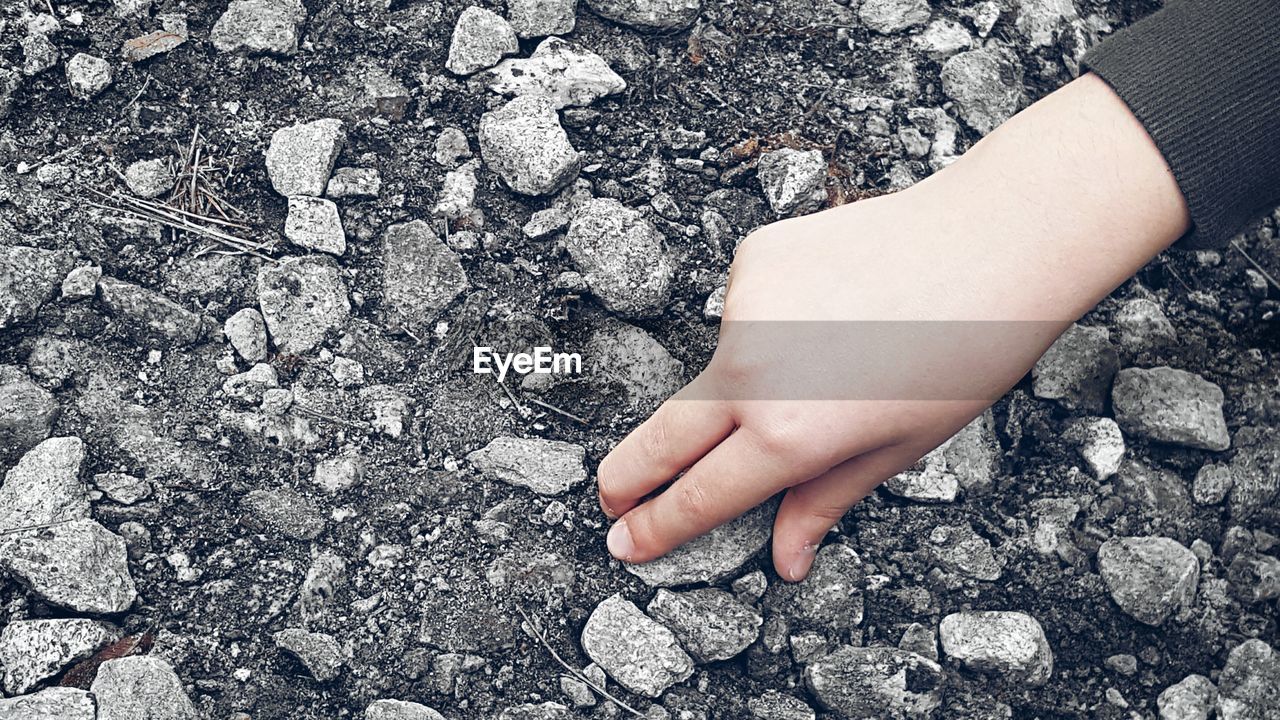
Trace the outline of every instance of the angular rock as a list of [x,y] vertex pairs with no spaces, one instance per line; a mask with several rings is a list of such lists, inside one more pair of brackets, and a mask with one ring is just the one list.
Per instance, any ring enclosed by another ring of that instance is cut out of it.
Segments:
[[961,118],[974,130],[985,136],[1015,113],[1023,103],[1022,72],[1004,53],[996,49],[980,48],[955,55],[944,64],[941,75],[942,88],[948,97],[955,101]]
[[1177,332],[1157,302],[1144,298],[1126,300],[1115,313],[1114,320],[1119,344],[1128,352],[1133,353],[1173,346],[1177,340]]
[[270,144],[265,154],[266,167],[273,186],[278,193],[284,196],[304,195],[319,196],[323,194],[338,156],[345,144],[346,134],[341,120],[327,118],[280,128],[272,136]]
[[86,614],[113,614],[123,612],[132,605],[137,595],[127,564],[126,546],[123,540],[93,520],[81,519],[36,530],[31,530],[0,537],[0,567],[48,603]]
[[768,542],[777,505],[775,500],[758,506],[736,519],[720,526],[659,558],[644,564],[624,563],[624,568],[652,587],[670,587],[701,582],[712,583],[734,574]]
[[383,235],[383,295],[382,302],[388,328],[406,330],[420,337],[431,333],[436,319],[468,285],[468,280],[457,254],[439,239],[428,223],[417,220],[388,226]]
[[244,507],[262,526],[295,540],[313,540],[324,532],[326,524],[325,519],[319,508],[310,500],[291,488],[285,487],[275,490],[253,490],[242,501]]
[[1003,571],[1003,563],[996,558],[991,545],[988,540],[975,532],[968,523],[954,526],[942,525],[934,528],[929,535],[929,550],[935,561],[944,568],[977,580],[992,582],[999,579]]
[[34,383],[19,370],[11,366],[0,366],[0,452],[16,454],[28,450],[49,436],[60,411],[60,407],[52,394]]
[[[297,52],[301,26],[307,18],[307,12],[301,0],[233,0],[214,25],[210,37],[215,48],[220,51],[256,55],[269,54],[287,56]],[[286,195],[294,193],[281,192]]]
[[1139,460],[1126,459],[1114,479],[1116,494],[1127,502],[1142,509],[1157,526],[1173,529],[1191,517],[1192,507],[1186,484],[1178,475],[1162,467],[1152,467]]
[[586,106],[603,97],[624,92],[627,83],[610,68],[602,57],[580,46],[552,36],[541,42],[529,59],[508,59],[497,65],[487,77],[490,90],[507,96],[540,95],[547,98],[557,110],[570,106]]
[[24,454],[18,463],[6,473],[4,483],[0,488],[0,532],[40,525],[87,518],[89,514],[89,501],[86,488],[78,477],[84,457],[84,444],[77,437],[60,437],[45,440]]
[[[121,632],[114,625],[87,619],[38,619],[11,621],[0,633],[0,665],[3,669],[4,688],[9,695],[18,695],[28,692],[44,680],[56,675],[72,663],[89,656],[105,645],[119,639]],[[0,717],[9,717],[1,713]]]
[[611,677],[629,691],[653,698],[660,697],[671,685],[684,681],[693,673],[694,662],[680,647],[672,632],[643,613],[634,604],[618,595],[613,595],[600,603],[592,612],[582,631],[581,642],[585,653]]
[[592,11],[607,19],[642,30],[661,31],[671,31],[683,29],[691,25],[701,12],[702,0],[585,0]]
[[745,650],[758,636],[763,619],[761,615],[726,592],[711,587],[675,593],[661,588],[647,607],[648,614],[665,625],[674,632],[681,646],[700,664],[730,659]]
[[1230,464],[1233,482],[1228,498],[1231,517],[1236,522],[1243,522],[1272,506],[1277,496],[1280,496],[1280,430],[1273,427],[1244,427],[1237,432],[1235,438],[1236,452]]
[[798,210],[805,211],[816,209],[826,198],[825,184],[828,174],[827,164],[820,149],[802,151],[789,148],[782,148],[761,154],[757,167],[757,175],[766,198],[774,212],[779,215],[786,215]]
[[392,438],[399,438],[403,432],[413,403],[412,399],[392,386],[386,385],[372,385],[361,390],[358,396],[373,429]]
[[1112,394],[1113,405],[1117,422],[1127,433],[1158,442],[1176,444],[1204,450],[1222,451],[1230,447],[1231,441],[1223,414],[1223,392],[1218,386],[1193,373],[1166,367],[1152,369],[1130,368],[1120,371],[1116,376]]
[[625,206],[615,199],[591,199],[577,210],[564,241],[574,263],[583,274],[590,289],[609,310],[631,317],[644,317],[659,314],[669,299],[673,268],[666,252],[664,236],[638,211]]
[[175,178],[168,161],[162,157],[150,160],[141,160],[130,164],[125,170],[125,181],[131,192],[144,199],[156,198],[173,188],[175,182]]
[[945,675],[937,663],[914,653],[890,647],[865,647],[843,646],[805,667],[804,677],[806,685],[823,707],[851,718],[927,718],[941,703]]
[[1242,643],[1232,650],[1218,680],[1217,719],[1222,720],[1276,720],[1280,715],[1280,654],[1262,640],[1250,639]]
[[433,709],[420,704],[406,701],[384,699],[373,702],[365,709],[364,720],[445,720],[444,716]]
[[1113,476],[1120,468],[1126,452],[1126,447],[1123,435],[1118,424],[1110,418],[1090,418],[1079,423],[1073,430],[1079,433],[1081,441],[1080,454],[1091,474],[1097,480],[1104,481]]
[[10,698],[0,698],[0,716],[8,720],[95,720],[97,716],[94,698],[86,691],[74,688],[60,687],[52,687],[33,694]]
[[[941,62],[955,54],[973,48],[973,39],[969,31],[959,23],[943,18],[931,22],[922,33],[913,37],[912,42],[934,61]],[[923,156],[929,152],[926,146],[912,155]]]
[[497,716],[497,720],[572,720],[575,716],[567,707],[561,704],[549,701],[539,704],[529,703],[505,709]]
[[61,57],[61,53],[45,34],[40,32],[28,32],[20,42],[24,54],[23,74],[29,76],[37,75],[55,66]]
[[491,441],[485,448],[467,454],[467,460],[488,478],[527,488],[543,496],[559,495],[585,480],[587,475],[583,465],[586,450],[581,446],[559,441],[531,438],[498,437]]
[[223,333],[237,353],[247,363],[259,363],[267,358],[267,341],[266,324],[260,312],[253,308],[243,308],[226,319],[223,328]]
[[289,196],[288,201],[288,212],[285,223],[284,234],[289,241],[301,247],[340,256],[346,251],[346,237],[337,206],[332,201],[316,197],[302,196]]
[[1210,463],[1203,466],[1196,473],[1192,488],[1192,496],[1197,505],[1214,505],[1222,502],[1231,490],[1234,484],[1234,474],[1230,466]]
[[1207,720],[1214,709],[1217,697],[1217,689],[1209,678],[1202,675],[1192,674],[1161,692],[1157,698],[1157,704],[1160,720]]
[[451,221],[457,220],[469,214],[474,210],[475,198],[478,187],[478,181],[476,174],[480,164],[478,160],[472,160],[446,174],[433,213]]
[[275,345],[282,354],[302,355],[316,347],[328,333],[342,327],[346,322],[350,309],[346,286],[338,266],[330,259],[317,256],[283,258],[278,262],[265,264],[258,270],[257,293],[260,310]]
[[1194,600],[1200,576],[1199,562],[1191,551],[1172,539],[1161,537],[1125,537],[1108,540],[1098,549],[1098,568],[1112,598],[1123,611],[1143,623],[1158,626],[1177,610],[1189,606]]
[[579,172],[580,155],[570,142],[560,122],[553,103],[540,95],[523,95],[512,100],[500,108],[484,113],[480,121],[478,136],[480,151],[486,166],[501,177],[514,192],[536,196],[556,192],[574,180]]
[[264,392],[269,389],[278,387],[278,379],[277,374],[273,366],[263,363],[259,363],[245,372],[234,375],[226,379],[222,386],[223,393],[228,397],[250,405],[257,405],[262,401]]
[[1112,380],[1119,368],[1119,355],[1110,340],[1110,332],[1105,328],[1074,324],[1062,334],[1036,363],[1032,372],[1034,393],[1036,397],[1057,401],[1066,409],[1085,411],[1097,414],[1103,411]]
[[336,493],[348,490],[360,484],[363,479],[364,471],[363,463],[357,457],[346,456],[322,460],[316,463],[313,479],[316,485],[328,493]]
[[817,553],[808,575],[803,581],[793,586],[782,585],[774,587],[795,591],[789,606],[790,613],[800,623],[836,635],[847,633],[862,623],[864,608],[865,571],[861,559],[855,551],[847,545],[836,543],[822,547]]
[[915,26],[923,25],[929,21],[931,13],[928,0],[864,0],[858,11],[859,18],[865,27],[882,34],[891,34]]
[[327,197],[338,199],[353,198],[377,198],[380,192],[382,180],[379,171],[375,168],[343,167],[335,170],[327,185],[325,193]]
[[1280,597],[1280,559],[1267,555],[1242,552],[1231,561],[1227,574],[1233,594],[1245,604],[1253,604],[1270,601]]
[[489,10],[476,6],[469,6],[460,15],[454,29],[445,66],[450,72],[460,75],[470,75],[481,70],[492,67],[504,57],[519,52],[519,43],[514,30],[505,19]]
[[555,207],[534,212],[530,219],[522,228],[523,235],[531,239],[540,239],[552,234],[563,230],[568,227],[570,220],[569,216],[561,209]]
[[64,253],[23,246],[0,245],[0,331],[30,321],[42,305],[52,298],[60,283],[73,263],[71,257]]
[[454,127],[445,127],[437,137],[435,146],[434,159],[437,164],[449,168],[456,166],[460,160],[470,158],[472,154],[466,135],[461,129]]
[[805,702],[795,697],[776,690],[766,690],[763,694],[748,701],[748,709],[753,720],[816,720],[816,713]]
[[628,408],[637,412],[650,412],[683,385],[684,365],[667,351],[657,340],[640,328],[621,322],[609,322],[592,334],[583,353],[587,363],[586,370],[590,377],[598,377],[621,386],[626,395]]
[[94,485],[108,498],[123,505],[133,505],[151,495],[152,487],[146,480],[124,473],[111,472],[94,475]]
[[100,666],[90,689],[97,698],[98,710],[97,720],[160,720],[196,720],[199,716],[187,694],[181,681],[169,663],[155,656],[132,656],[107,661]]
[[1015,26],[1028,40],[1032,48],[1048,47],[1053,45],[1060,31],[1065,27],[1073,23],[1080,23],[1080,18],[1073,0],[1019,0],[1015,4],[1018,10]]
[[191,346],[203,342],[213,328],[211,320],[188,310],[176,302],[161,294],[143,287],[109,277],[102,277],[98,284],[100,301],[105,308],[129,334],[139,340],[161,341],[177,346]]
[[509,0],[507,7],[508,20],[518,36],[523,39],[566,34],[573,31],[576,23],[576,10],[578,0]]
[[315,679],[321,682],[328,682],[336,679],[345,662],[342,649],[336,640],[330,635],[297,629],[287,629],[274,633],[273,638],[278,647],[298,659]]
[[998,467],[1001,450],[995,434],[993,417],[989,409],[960,430],[957,434],[925,456],[911,468],[889,479],[885,484],[885,489],[892,494],[920,502],[946,503],[954,501],[960,488],[973,492],[981,492],[991,486]]
[[66,71],[71,93],[75,97],[86,100],[95,97],[109,86],[113,79],[112,69],[110,63],[100,58],[84,53],[78,53],[66,63]]
[[943,618],[939,628],[942,650],[946,656],[977,672],[994,676],[1018,684],[1034,687],[1043,686],[1048,680],[1053,670],[1053,654],[1039,622],[1024,613],[1006,611],[970,611],[951,614]]
[[97,291],[97,284],[102,276],[102,270],[100,266],[89,265],[75,268],[68,273],[61,284],[61,295],[64,300],[79,300],[94,297]]

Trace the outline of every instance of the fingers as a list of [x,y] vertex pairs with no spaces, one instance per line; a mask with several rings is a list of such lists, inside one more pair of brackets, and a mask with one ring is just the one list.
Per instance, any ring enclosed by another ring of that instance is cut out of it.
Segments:
[[739,428],[707,454],[674,483],[660,494],[627,512],[609,531],[607,542],[610,553],[616,558],[637,564],[652,560],[726,522],[733,519],[772,496],[779,489],[821,472],[822,468],[807,467],[792,456],[773,451],[770,444],[749,428]]
[[687,399],[693,397],[702,397],[695,388],[699,380],[695,379],[690,385],[665,402],[654,414],[619,443],[600,463],[597,470],[597,480],[601,507],[609,517],[616,518],[629,511],[644,497],[693,464],[728,436],[735,425],[725,403],[709,399]]
[[894,445],[880,448],[845,461],[818,477],[790,488],[781,503],[774,522],[773,553],[775,569],[784,580],[795,582],[802,580],[807,576],[823,538],[851,507],[872,491],[883,481],[911,465],[916,458],[908,447]]

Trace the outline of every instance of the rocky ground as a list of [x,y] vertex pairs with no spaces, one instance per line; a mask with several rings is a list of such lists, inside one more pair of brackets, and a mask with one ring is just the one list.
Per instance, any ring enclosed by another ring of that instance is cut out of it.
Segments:
[[[231,0],[17,0],[0,8],[0,462],[0,718],[39,718],[727,718],[1280,718],[1280,554],[1276,220],[1268,220],[1221,251],[1164,255],[1072,329],[994,410],[848,514],[801,585],[780,583],[768,560],[769,506],[653,564],[628,568],[608,559],[590,471],[611,445],[709,358],[734,244],[766,221],[905,187],[946,164],[1017,109],[1073,77],[1084,49],[1153,8],[1154,2],[1082,0],[778,0],[507,0]],[[473,344],[513,351],[542,344],[583,353],[581,376],[496,379],[469,371]]]

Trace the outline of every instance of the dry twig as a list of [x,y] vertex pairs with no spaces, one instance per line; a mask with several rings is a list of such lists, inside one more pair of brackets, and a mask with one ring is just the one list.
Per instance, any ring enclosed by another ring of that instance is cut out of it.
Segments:
[[621,709],[628,712],[637,717],[646,717],[646,715],[625,703],[588,678],[581,672],[566,662],[551,645],[544,635],[520,606],[514,605],[517,611],[523,619],[525,625],[529,631],[567,672],[574,679],[586,685],[603,697],[613,703]]
[[1280,290],[1280,283],[1252,257],[1245,251],[1238,241],[1233,240],[1230,245],[1239,252],[1270,284]]

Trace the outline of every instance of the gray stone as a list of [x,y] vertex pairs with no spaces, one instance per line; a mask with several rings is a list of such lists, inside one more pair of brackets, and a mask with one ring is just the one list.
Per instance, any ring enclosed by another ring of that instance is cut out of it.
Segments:
[[111,84],[113,77],[110,63],[100,58],[84,53],[78,53],[66,63],[66,72],[71,94],[76,97],[85,100],[93,98],[104,90]]
[[330,259],[317,256],[283,258],[278,262],[265,264],[258,270],[257,293],[260,310],[274,343],[281,353],[289,355],[303,355],[319,345],[328,333],[340,329],[346,322],[350,309],[346,286],[338,266]]
[[0,366],[0,451],[14,454],[28,450],[49,436],[60,411],[60,407],[52,394],[34,383],[18,369],[12,366]]
[[114,614],[126,611],[138,596],[128,569],[125,542],[93,520],[81,519],[36,530],[29,530],[0,537],[0,567],[48,603],[86,614]]
[[1232,650],[1218,680],[1217,715],[1218,720],[1277,720],[1280,716],[1280,654],[1262,640],[1250,639],[1242,643]]
[[213,323],[210,319],[189,310],[158,292],[110,277],[102,277],[98,283],[100,302],[126,332],[139,342],[156,341],[181,347],[195,345],[204,341],[213,329]]
[[514,192],[534,196],[550,194],[566,186],[578,176],[580,155],[570,142],[559,120],[554,103],[541,95],[523,95],[512,100],[500,108],[484,113],[480,121],[478,136],[480,151],[487,167],[501,177]]
[[744,651],[758,636],[763,619],[760,614],[728,593],[714,588],[703,588],[678,593],[661,588],[647,607],[648,614],[672,630],[683,648],[699,663],[706,663],[727,660]]
[[8,720],[95,720],[97,716],[94,698],[88,692],[79,689],[62,687],[52,687],[33,694],[10,698],[0,698],[0,716]]
[[805,683],[816,699],[827,709],[851,718],[928,718],[940,704],[945,677],[941,667],[933,661],[911,652],[891,647],[865,647],[843,646],[805,667],[804,675]]
[[931,556],[944,569],[978,580],[991,582],[999,579],[1003,571],[1003,563],[996,558],[991,545],[987,539],[977,534],[969,524],[951,526],[941,525],[934,528],[929,534],[929,548]]
[[569,216],[562,210],[558,208],[549,208],[544,210],[537,211],[532,214],[529,221],[522,228],[523,234],[530,239],[541,239],[556,232],[561,231],[568,227],[570,220]]
[[942,649],[945,655],[974,671],[1031,687],[1039,687],[1047,682],[1053,670],[1053,655],[1040,623],[1030,616],[1022,613],[1009,611],[969,611],[947,615],[941,622],[939,630]]
[[246,363],[259,363],[267,358],[267,335],[265,322],[260,312],[253,308],[242,308],[227,319],[224,324],[223,333],[237,353]]
[[262,401],[264,392],[269,389],[278,387],[278,378],[274,367],[265,363],[260,363],[255,365],[247,371],[233,375],[225,380],[222,386],[223,393],[230,398],[251,405],[257,405]]
[[21,528],[87,518],[89,514],[89,502],[85,486],[78,478],[84,455],[84,444],[77,437],[59,437],[45,440],[24,454],[17,464],[6,473],[4,483],[0,488],[0,532]]
[[[961,24],[945,18],[941,18],[930,23],[923,32],[913,37],[913,44],[935,61],[941,62],[957,53],[971,49],[974,43],[970,32]],[[922,157],[928,154],[928,146],[923,147],[911,154],[917,157]]]
[[672,632],[643,613],[634,604],[618,595],[613,595],[600,603],[592,612],[582,631],[581,642],[585,653],[611,677],[629,691],[653,698],[659,697],[672,685],[683,681],[693,674],[694,662],[680,647]]
[[358,457],[350,456],[343,456],[322,460],[316,463],[313,478],[314,483],[327,493],[336,493],[345,491],[357,486],[362,482],[364,473],[364,466]]
[[1231,517],[1238,524],[1271,507],[1280,492],[1280,430],[1273,427],[1245,427],[1237,431],[1234,440],[1236,452],[1230,463],[1233,482],[1228,498]]
[[45,34],[40,32],[29,32],[20,42],[24,54],[23,74],[29,76],[37,75],[55,66],[61,57],[61,53]]
[[153,0],[113,0],[113,4],[116,16],[122,18],[137,17],[145,14],[152,8]]
[[388,226],[383,235],[383,295],[382,302],[388,328],[405,330],[420,337],[431,334],[438,316],[468,285],[467,276],[456,253],[439,239],[428,223],[417,220]]
[[284,487],[274,490],[253,490],[242,501],[245,509],[264,527],[294,540],[313,540],[324,532],[326,524],[324,516],[317,505],[291,488]]
[[569,709],[562,704],[548,701],[540,704],[529,703],[505,709],[498,715],[497,720],[572,720],[575,716]]
[[329,200],[316,197],[302,196],[289,196],[288,201],[288,210],[284,230],[285,237],[296,246],[340,256],[346,251],[346,236],[336,204]]
[[328,182],[326,189],[326,196],[335,199],[358,198],[376,198],[380,193],[382,181],[379,171],[375,168],[343,167],[335,170]]
[[665,237],[638,211],[628,207],[613,199],[592,199],[577,210],[564,241],[572,259],[585,278],[588,285],[606,308],[628,317],[645,317],[659,314],[669,300],[673,269],[665,247]]
[[99,668],[90,689],[99,702],[97,720],[196,720],[200,716],[186,693],[182,682],[168,662],[156,656],[132,656],[104,662]]
[[973,129],[983,135],[991,132],[1019,109],[1024,99],[1021,70],[1000,50],[989,48],[980,48],[955,55],[944,64],[941,75],[942,88],[948,97],[955,101],[961,118]]
[[1174,540],[1162,537],[1126,537],[1109,539],[1099,548],[1097,557],[1099,570],[1112,598],[1123,611],[1143,623],[1158,626],[1177,610],[1190,606],[1194,601],[1200,574],[1199,562],[1191,551]]
[[336,160],[347,140],[342,120],[327,118],[280,128],[274,132],[264,157],[269,177],[276,192],[285,196],[303,195],[312,196],[322,195],[330,178]]
[[789,608],[790,614],[800,623],[832,634],[843,635],[862,623],[864,608],[865,571],[861,559],[853,549],[844,544],[836,543],[821,548],[816,555],[807,577],[796,585],[776,585],[774,590],[784,595],[793,593]]
[[711,320],[717,320],[723,317],[727,292],[727,286],[721,285],[711,292],[706,299],[703,310],[704,317]]
[[1157,704],[1160,720],[1207,720],[1214,709],[1217,697],[1217,689],[1209,678],[1202,675],[1192,674],[1162,691],[1157,698]]
[[434,159],[437,164],[450,168],[455,167],[461,159],[471,158],[472,154],[466,135],[461,129],[454,127],[445,127],[437,137],[435,145]]
[[931,13],[927,0],[865,0],[858,9],[859,18],[864,26],[878,33],[887,34],[895,33],[916,26],[923,25],[929,21]]
[[1127,352],[1134,353],[1163,348],[1175,344],[1177,339],[1176,331],[1158,303],[1150,299],[1139,298],[1125,301],[1114,315],[1114,322],[1117,332],[1117,341]]
[[403,432],[413,403],[412,399],[392,386],[379,384],[360,389],[359,396],[362,405],[373,429],[378,432],[393,438],[399,438]]
[[0,245],[0,331],[30,321],[44,303],[51,299],[72,264],[71,257],[64,253],[23,246]]
[[1268,555],[1242,552],[1232,560],[1228,569],[1227,576],[1234,595],[1247,605],[1270,601],[1280,597],[1280,559]]
[[753,720],[816,720],[816,713],[803,701],[795,697],[776,690],[767,690],[758,697],[748,700],[748,709]]
[[913,652],[936,662],[939,656],[937,631],[918,622],[908,625],[898,643],[900,649]]
[[587,479],[583,464],[586,450],[581,446],[559,441],[531,438],[500,437],[493,439],[485,448],[467,454],[467,460],[488,478],[529,489],[543,496],[560,495]]
[[1053,45],[1062,29],[1072,24],[1081,22],[1074,0],[1017,0],[1016,5],[1018,13],[1015,25],[1021,34],[1027,38],[1032,48],[1048,47]]
[[1196,473],[1192,488],[1192,497],[1198,505],[1215,505],[1221,503],[1227,496],[1234,484],[1234,474],[1230,466],[1210,463],[1203,466]]
[[1192,506],[1185,482],[1176,474],[1162,467],[1153,467],[1134,459],[1126,459],[1114,479],[1116,495],[1128,502],[1144,510],[1146,515],[1158,526],[1173,529],[1191,518]]
[[156,198],[172,189],[175,183],[175,177],[169,161],[163,157],[154,159],[135,161],[126,168],[125,175],[125,181],[131,192],[144,199]]
[[145,480],[125,473],[112,472],[98,474],[94,476],[94,485],[108,498],[123,505],[133,505],[151,495],[152,491],[151,484]]
[[1118,424],[1110,418],[1101,417],[1083,420],[1073,428],[1081,440],[1079,451],[1088,469],[1095,479],[1104,481],[1116,474],[1120,468],[1126,452],[1126,446],[1123,435]]
[[970,492],[982,492],[991,486],[999,466],[1000,448],[995,434],[993,417],[989,409],[961,429],[958,433],[928,454],[909,469],[889,479],[884,487],[890,493],[920,502],[954,502],[960,487]]
[[758,506],[736,519],[720,526],[659,558],[644,564],[624,564],[624,568],[652,587],[669,587],[702,582],[712,583],[733,575],[768,542],[777,505],[775,500]]
[[1036,397],[1057,401],[1066,409],[1085,411],[1097,414],[1103,411],[1112,380],[1119,368],[1119,354],[1111,343],[1109,331],[1105,328],[1073,324],[1053,344],[1036,363],[1032,372],[1034,393]]
[[120,638],[121,632],[111,624],[85,619],[37,619],[11,621],[0,633],[0,664],[2,668],[5,691],[11,695],[19,695],[30,691],[42,681],[56,675],[72,663],[89,656],[105,645]]
[[214,25],[210,37],[215,48],[220,51],[256,55],[270,54],[286,56],[296,53],[302,25],[308,16],[302,0],[233,0]]
[[1223,392],[1218,386],[1192,373],[1167,367],[1158,367],[1153,369],[1131,368],[1120,371],[1116,376],[1112,394],[1113,405],[1117,422],[1127,433],[1158,442],[1176,444],[1204,450],[1222,451],[1228,448],[1231,442],[1223,414]]
[[589,8],[599,15],[615,22],[642,30],[663,31],[671,31],[686,28],[696,20],[702,10],[702,0],[585,0]]
[[478,187],[478,181],[476,174],[480,164],[478,160],[472,160],[445,174],[437,201],[432,213],[448,220],[453,221],[468,215],[474,210],[475,198]]
[[336,679],[345,663],[341,647],[332,636],[322,633],[310,632],[300,629],[287,629],[274,633],[273,639],[279,648],[298,659],[315,679],[321,682],[328,682]]
[[79,300],[95,297],[97,290],[97,284],[102,276],[102,270],[100,266],[92,265],[86,265],[70,270],[64,279],[61,286],[61,297],[66,300]]
[[489,10],[476,6],[469,6],[460,15],[454,28],[445,67],[451,72],[460,75],[470,75],[480,70],[492,67],[505,56],[517,53],[519,49],[518,39],[510,24],[503,18]]
[[508,19],[512,27],[520,38],[532,38],[566,34],[574,30],[576,22],[576,10],[578,0],[508,0],[507,8]]
[[416,703],[406,701],[385,699],[373,702],[365,709],[364,720],[446,720],[443,716],[432,708]]
[[820,206],[826,199],[825,183],[828,175],[827,164],[820,149],[803,151],[790,148],[782,148],[761,154],[757,167],[757,175],[765,196],[774,212],[779,215],[788,215],[795,211],[811,211]]
[[497,93],[509,96],[536,94],[548,98],[556,110],[571,106],[586,106],[603,97],[623,92],[627,86],[625,81],[610,68],[602,57],[580,46],[551,36],[540,43],[529,59],[507,59],[495,67],[488,76],[489,89]]

